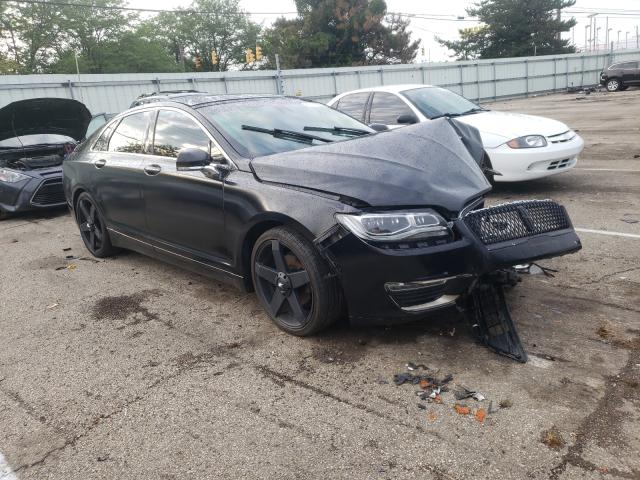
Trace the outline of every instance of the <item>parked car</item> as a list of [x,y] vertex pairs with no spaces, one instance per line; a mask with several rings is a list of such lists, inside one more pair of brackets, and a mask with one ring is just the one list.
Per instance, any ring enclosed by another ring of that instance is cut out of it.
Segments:
[[624,62],[615,63],[604,69],[602,71],[600,75],[600,83],[606,87],[609,92],[614,92],[619,90],[624,91],[630,86],[636,85],[640,85],[640,61],[626,61]]
[[455,118],[460,122],[476,127],[480,132],[483,144],[494,170],[500,174],[495,176],[495,182],[511,182],[537,179],[566,171],[574,167],[584,147],[584,142],[578,134],[561,122],[537,116],[488,110],[447,89],[426,85],[417,84],[384,86],[346,92],[329,101],[329,105],[365,123],[384,124],[393,129],[415,123],[426,122],[444,117]]
[[66,205],[62,184],[62,161],[85,135],[91,116],[86,107],[78,101],[59,98],[37,98],[13,102],[0,109],[0,218],[6,218],[9,214],[31,210],[52,208]]
[[[269,317],[283,330],[296,335],[309,335],[324,329],[346,311],[355,322],[390,322],[418,318],[435,309],[464,303],[500,269],[532,260],[577,251],[581,246],[564,208],[550,201],[519,202],[483,209],[484,194],[492,189],[478,165],[483,154],[479,137],[455,129],[447,119],[379,134],[358,121],[324,105],[295,98],[241,95],[178,94],[121,113],[76,149],[64,163],[64,190],[87,248],[95,257],[107,257],[120,248],[131,249],[256,292]],[[484,300],[490,305],[505,300],[497,293]]]

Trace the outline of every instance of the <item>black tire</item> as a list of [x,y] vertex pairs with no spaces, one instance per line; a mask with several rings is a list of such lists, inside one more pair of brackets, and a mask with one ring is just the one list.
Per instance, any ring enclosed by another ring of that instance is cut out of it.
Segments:
[[84,192],[79,195],[76,202],[75,209],[76,221],[79,227],[81,236],[86,247],[92,255],[98,258],[108,257],[116,253],[117,249],[112,245],[106,225],[94,201],[88,193]]
[[613,78],[606,81],[606,90],[610,92],[614,92],[619,90],[621,86],[621,82],[616,78]]
[[0,221],[4,220],[9,218],[9,213],[2,210],[0,210]]
[[266,232],[258,238],[254,246],[251,259],[252,277],[256,293],[267,313],[277,326],[288,333],[299,336],[308,336],[323,330],[337,320],[342,310],[342,294],[337,281],[313,244],[293,229],[286,227],[276,227]]

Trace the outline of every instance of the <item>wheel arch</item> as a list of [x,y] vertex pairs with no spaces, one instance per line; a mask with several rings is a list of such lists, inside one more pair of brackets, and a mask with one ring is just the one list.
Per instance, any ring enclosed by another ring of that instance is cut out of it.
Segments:
[[241,267],[244,280],[245,291],[250,292],[254,290],[253,281],[251,273],[251,256],[256,242],[261,235],[270,229],[282,226],[285,226],[293,229],[302,235],[308,240],[312,242],[315,237],[304,225],[292,218],[286,215],[277,213],[269,213],[271,214],[262,215],[254,221],[252,225],[246,232],[243,239],[240,254]]

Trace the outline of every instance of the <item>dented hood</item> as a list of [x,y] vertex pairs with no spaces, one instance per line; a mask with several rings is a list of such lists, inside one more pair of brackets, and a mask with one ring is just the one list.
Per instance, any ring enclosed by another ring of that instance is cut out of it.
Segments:
[[260,180],[313,189],[356,199],[376,207],[438,206],[457,213],[472,199],[488,191],[491,187],[478,165],[447,120],[442,119],[360,138],[255,158],[251,163],[253,171]]
[[84,104],[75,100],[60,98],[36,98],[13,102],[0,109],[0,141],[15,137],[36,134],[56,134],[68,136],[78,141],[84,137],[91,118],[91,114]]

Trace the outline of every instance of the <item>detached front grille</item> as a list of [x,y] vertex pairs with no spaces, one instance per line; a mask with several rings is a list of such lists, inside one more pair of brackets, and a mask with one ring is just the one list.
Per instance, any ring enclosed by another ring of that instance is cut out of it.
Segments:
[[564,207],[550,200],[534,200],[530,201],[521,201],[473,211],[464,217],[464,222],[471,231],[485,244],[491,244],[518,239],[549,232],[571,228],[572,224]]
[[49,206],[59,204],[63,204],[65,201],[65,197],[63,189],[62,180],[58,178],[59,179],[48,179],[43,182],[33,196],[30,203],[35,206]]

